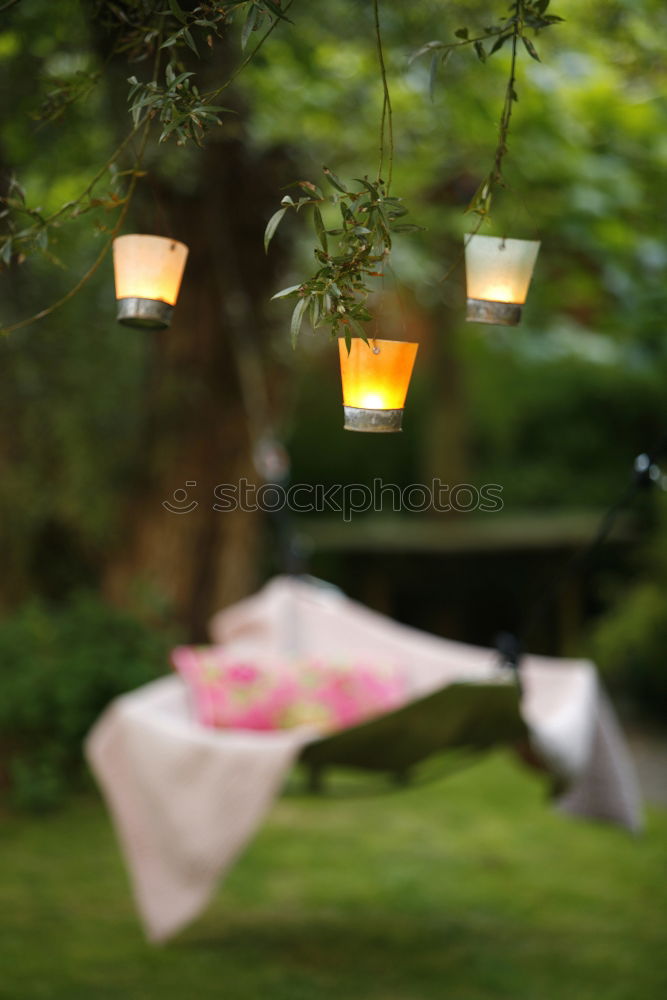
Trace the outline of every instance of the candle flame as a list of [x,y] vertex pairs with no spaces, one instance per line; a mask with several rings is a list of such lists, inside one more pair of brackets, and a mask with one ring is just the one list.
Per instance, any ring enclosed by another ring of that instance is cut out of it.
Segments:
[[166,302],[173,306],[177,300],[188,251],[184,244],[166,237],[138,234],[129,234],[115,238],[113,245],[116,298],[134,297]]
[[372,409],[382,409],[387,407],[384,399],[380,394],[365,393],[361,402],[361,408]]
[[515,301],[515,296],[512,288],[507,285],[490,285],[484,294],[484,300],[491,301],[505,302],[509,303]]
[[369,410],[390,410],[403,408],[418,345],[414,343],[384,340],[373,341],[381,352],[375,355],[372,349],[359,338],[353,338],[349,355],[344,338],[339,338],[340,358],[344,405]]

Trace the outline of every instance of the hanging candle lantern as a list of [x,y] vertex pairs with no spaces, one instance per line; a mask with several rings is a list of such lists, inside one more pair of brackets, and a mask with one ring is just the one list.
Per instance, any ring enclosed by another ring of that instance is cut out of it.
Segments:
[[127,326],[160,329],[168,327],[178,295],[189,248],[177,240],[160,236],[132,234],[118,237],[113,242],[113,250],[116,296],[118,306],[117,321]]
[[349,354],[344,337],[339,339],[339,347],[344,409],[344,429],[353,431],[376,432],[399,432],[401,428],[404,404],[418,348],[418,343],[373,339],[367,343],[359,338],[352,339]]
[[467,321],[500,325],[517,325],[521,320],[522,307],[525,302],[539,248],[540,242],[468,234],[465,238],[465,252],[467,287]]

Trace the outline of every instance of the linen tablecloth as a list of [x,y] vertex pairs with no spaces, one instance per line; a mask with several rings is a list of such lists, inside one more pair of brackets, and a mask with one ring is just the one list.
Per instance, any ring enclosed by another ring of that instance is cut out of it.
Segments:
[[[86,742],[86,756],[106,798],[126,861],[140,918],[150,941],[165,941],[201,913],[224,875],[259,828],[303,747],[319,735],[309,728],[269,732],[209,730],[195,721],[185,686],[178,676],[168,676],[114,700],[93,728]],[[454,681],[511,683],[493,651],[441,639],[399,624],[352,601],[336,590],[303,579],[276,577],[257,594],[217,614],[211,624],[211,638],[240,653],[317,654],[337,660],[362,656],[402,663],[409,676],[411,698],[418,698]],[[641,826],[641,807],[636,777],[612,708],[600,686],[595,666],[589,661],[526,657],[522,662],[522,712],[534,752],[563,791],[556,801],[563,810],[585,817],[610,820],[636,832]]]

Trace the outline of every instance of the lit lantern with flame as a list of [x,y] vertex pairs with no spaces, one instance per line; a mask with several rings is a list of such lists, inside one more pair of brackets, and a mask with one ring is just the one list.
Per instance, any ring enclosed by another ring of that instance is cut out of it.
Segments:
[[339,347],[345,423],[345,430],[372,432],[396,432],[401,430],[403,410],[418,347],[418,343],[372,339],[368,344],[358,337],[352,340],[349,355],[344,338],[339,338]]
[[467,286],[467,321],[503,325],[517,325],[521,320],[522,307],[525,302],[539,248],[540,242],[468,234],[465,238],[465,251]]
[[114,239],[113,246],[116,297],[118,305],[117,320],[122,324],[134,327],[161,329],[168,327],[178,295],[189,248],[180,242],[166,237],[147,235],[125,235]]

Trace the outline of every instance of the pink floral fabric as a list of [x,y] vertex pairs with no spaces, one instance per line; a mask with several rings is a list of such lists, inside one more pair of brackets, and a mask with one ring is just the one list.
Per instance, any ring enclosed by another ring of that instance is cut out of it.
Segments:
[[362,661],[350,663],[328,662],[316,656],[293,661],[244,659],[220,646],[182,647],[173,650],[171,657],[173,665],[186,682],[192,697],[196,716],[203,725],[216,728],[242,728],[256,730],[272,730],[309,724],[324,733],[355,725],[375,715],[390,711],[404,703],[408,697],[405,672],[392,665],[375,665]]

